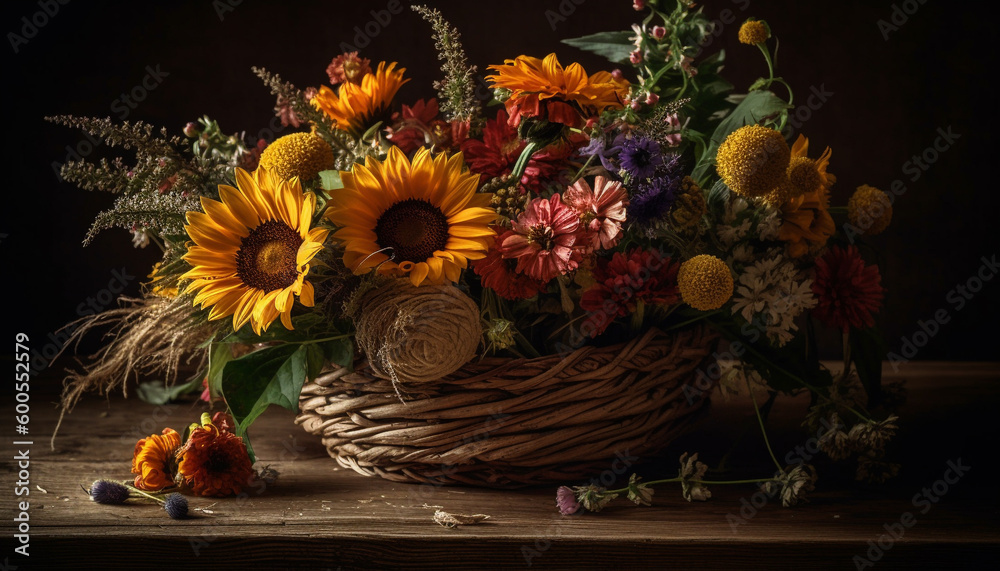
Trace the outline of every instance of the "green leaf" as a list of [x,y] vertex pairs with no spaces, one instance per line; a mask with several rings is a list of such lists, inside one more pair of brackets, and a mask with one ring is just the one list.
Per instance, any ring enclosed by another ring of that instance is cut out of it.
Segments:
[[145,402],[156,405],[162,405],[177,399],[181,395],[191,392],[201,387],[202,380],[197,377],[187,383],[166,387],[162,382],[156,381],[145,382],[140,384],[137,389],[138,397]]
[[617,31],[613,32],[603,32],[577,38],[561,40],[565,44],[600,55],[615,63],[629,63],[629,57],[635,47],[633,42],[630,38],[634,35],[632,31]]
[[320,183],[322,189],[328,191],[344,188],[344,185],[341,179],[340,172],[336,170],[324,170],[319,173],[321,184]]
[[294,411],[298,411],[298,399],[309,368],[313,365],[309,361],[310,345],[285,344],[259,350],[226,363],[222,375],[222,392],[237,425],[236,433],[247,441],[248,450],[251,450],[246,435],[247,428],[272,403]]
[[718,125],[704,154],[700,157],[692,176],[695,180],[704,181],[704,176],[709,167],[713,166],[715,162],[715,155],[720,144],[733,132],[746,125],[755,124],[766,118],[791,108],[789,104],[770,91],[758,90],[747,94],[732,112]]
[[222,376],[224,368],[232,359],[232,353],[230,344],[223,342],[214,342],[209,352],[209,367],[207,375],[208,380],[208,384],[211,394],[216,395],[222,394]]
[[353,370],[354,354],[354,345],[350,338],[336,339],[320,343],[324,358],[328,362],[334,363],[349,370]]
[[881,399],[882,361],[889,350],[879,329],[873,327],[865,329],[851,329],[849,336],[851,359],[857,369],[858,375],[867,392],[870,406],[876,405]]

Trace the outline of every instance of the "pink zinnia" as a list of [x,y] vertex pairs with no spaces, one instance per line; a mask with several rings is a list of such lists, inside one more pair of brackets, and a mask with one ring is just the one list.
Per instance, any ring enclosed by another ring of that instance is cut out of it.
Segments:
[[358,57],[358,51],[353,52],[344,53],[334,58],[326,70],[333,86],[346,81],[357,84],[360,84],[364,76],[372,72],[370,65],[370,60]]
[[877,265],[866,266],[856,247],[850,246],[846,249],[833,247],[815,263],[816,277],[812,284],[812,289],[819,302],[813,312],[819,320],[830,326],[838,328],[846,333],[852,327],[857,329],[874,326],[873,314],[878,312],[883,300],[884,290],[880,283],[880,274]]
[[516,271],[545,282],[576,269],[582,256],[576,246],[580,237],[580,219],[576,212],[561,201],[560,195],[556,194],[548,199],[536,198],[529,203],[524,211],[512,224],[514,233],[505,238],[499,247],[504,258],[513,258],[517,260]]
[[604,176],[596,176],[593,190],[583,178],[579,180],[563,192],[564,202],[579,214],[581,221],[581,225],[588,237],[590,249],[612,249],[622,237],[622,225],[626,219],[626,208],[628,204],[627,192],[620,182],[607,180]]

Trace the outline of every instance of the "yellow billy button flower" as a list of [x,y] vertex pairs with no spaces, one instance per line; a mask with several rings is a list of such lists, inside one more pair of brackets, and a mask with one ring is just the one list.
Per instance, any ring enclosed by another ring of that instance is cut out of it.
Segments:
[[718,309],[730,299],[733,293],[734,283],[730,269],[723,260],[711,255],[698,255],[681,264],[678,274],[678,285],[681,296],[684,302],[696,309],[704,311]]
[[287,135],[279,138],[269,145],[261,154],[259,166],[273,170],[281,178],[287,180],[297,176],[302,182],[307,182],[316,177],[319,172],[334,168],[335,158],[332,147],[316,134],[303,132]]
[[765,22],[760,20],[749,19],[743,23],[738,33],[738,38],[741,43],[749,45],[755,45],[764,43],[770,36],[770,30],[768,26]]
[[758,125],[747,125],[731,133],[719,147],[716,156],[717,170],[724,183],[734,192],[748,198],[765,196],[780,186],[787,178],[786,173],[791,156],[791,151],[781,132]]
[[876,235],[884,231],[890,223],[892,216],[892,206],[891,201],[886,193],[868,185],[863,185],[858,187],[848,202],[848,216],[851,223],[865,235]]

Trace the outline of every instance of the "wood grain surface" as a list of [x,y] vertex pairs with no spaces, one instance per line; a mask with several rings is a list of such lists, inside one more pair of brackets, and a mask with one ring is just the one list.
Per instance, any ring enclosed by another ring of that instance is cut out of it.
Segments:
[[[821,477],[809,503],[790,509],[771,502],[756,508],[753,486],[714,486],[709,503],[687,503],[674,485],[659,486],[652,507],[638,507],[619,499],[602,513],[562,516],[556,511],[552,486],[513,491],[390,483],[337,468],[318,441],[293,424],[294,414],[279,408],[268,411],[251,430],[258,459],[281,472],[276,484],[249,489],[246,497],[223,499],[190,498],[192,518],[172,521],[156,504],[109,506],[93,504],[81,488],[100,478],[127,479],[134,440],[170,425],[179,430],[199,417],[204,404],[184,403],[156,407],[131,398],[89,396],[65,419],[52,451],[48,442],[57,417],[51,394],[32,393],[30,464],[30,558],[14,553],[12,520],[19,513],[13,492],[18,474],[13,430],[4,428],[2,520],[5,528],[0,564],[6,569],[310,568],[321,569],[563,568],[568,569],[857,569],[859,557],[875,559],[874,568],[991,568],[1000,554],[997,494],[993,474],[1000,367],[993,363],[929,363],[908,365],[897,375],[909,379],[909,399],[901,410],[901,429],[894,455],[904,465],[900,477],[881,487],[853,482],[853,467],[815,460]],[[745,432],[733,459],[735,477],[765,476],[769,464],[758,433],[747,429],[752,413],[745,402],[716,400],[711,415],[660,458],[603,475],[620,487],[634,470],[648,479],[673,476],[680,452],[697,450],[711,466]],[[805,402],[786,397],[778,400],[768,425],[778,457],[809,450],[808,435],[798,426]],[[945,477],[948,462],[959,460],[971,468],[934,503],[914,505],[913,497]],[[487,513],[491,519],[479,524],[446,529],[431,521],[436,509],[458,514]],[[908,511],[916,521],[887,550],[871,548]],[[9,400],[0,409],[0,422],[10,426],[15,413]]]

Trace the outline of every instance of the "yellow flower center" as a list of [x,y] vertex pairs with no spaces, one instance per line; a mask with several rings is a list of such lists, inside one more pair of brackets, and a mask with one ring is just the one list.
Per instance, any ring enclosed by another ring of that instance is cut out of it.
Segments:
[[237,275],[247,286],[266,291],[272,291],[288,287],[295,283],[298,278],[298,270],[296,262],[296,255],[303,240],[299,234],[283,222],[270,220],[253,229],[247,237],[241,239],[241,245],[236,257]]
[[417,263],[427,261],[436,251],[445,250],[449,235],[449,225],[446,217],[439,208],[422,199],[406,199],[392,205],[378,218],[375,229],[378,245],[384,248],[391,248],[394,261],[398,263],[406,261]]

